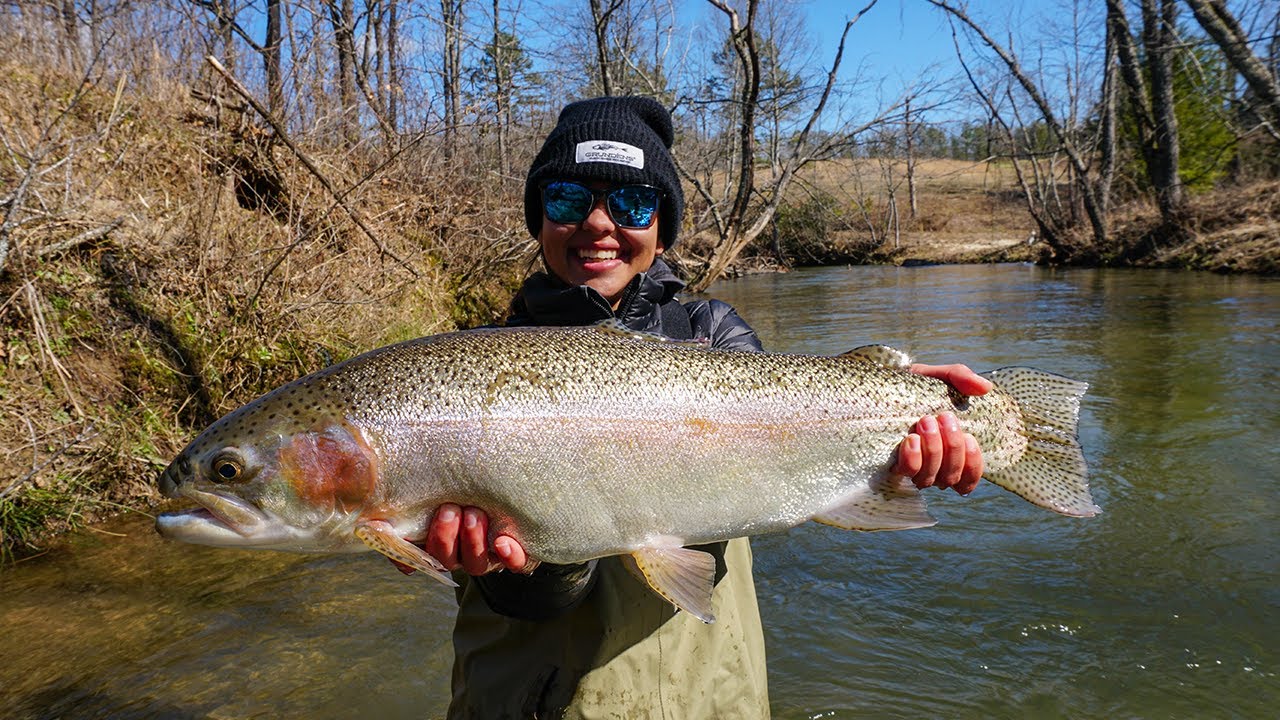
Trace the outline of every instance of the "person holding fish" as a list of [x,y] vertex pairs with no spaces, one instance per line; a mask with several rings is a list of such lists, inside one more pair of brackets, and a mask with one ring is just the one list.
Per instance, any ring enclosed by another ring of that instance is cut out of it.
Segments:
[[[450,718],[546,717],[623,717],[756,718],[769,716],[763,637],[751,569],[751,550],[746,538],[697,547],[715,557],[714,623],[706,623],[654,593],[626,557],[614,556],[575,565],[531,565],[522,545],[506,534],[489,540],[489,519],[481,509],[445,504],[434,512],[423,547],[460,580],[459,609],[453,635],[455,658]],[[643,97],[602,97],[566,105],[528,172],[524,199],[527,227],[540,245],[545,270],[529,277],[515,299],[509,325],[584,325],[613,320],[632,330],[707,342],[713,348],[758,352],[762,347],[753,330],[729,305],[715,300],[677,301],[684,285],[660,257],[676,243],[685,201],[670,153],[674,135],[670,114],[658,101]],[[900,444],[893,472],[911,479],[917,487],[950,488],[963,495],[973,491],[983,473],[983,456],[974,437],[960,430],[954,415],[922,417]],[[992,384],[962,365],[912,365],[911,371],[943,380],[964,395],[984,395]],[[653,417],[653,443],[664,443],[663,417]]]

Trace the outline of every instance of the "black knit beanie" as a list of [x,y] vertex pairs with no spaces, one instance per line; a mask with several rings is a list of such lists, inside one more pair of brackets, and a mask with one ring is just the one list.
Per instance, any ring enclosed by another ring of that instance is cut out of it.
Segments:
[[682,189],[669,151],[674,139],[671,117],[663,105],[649,97],[626,96],[596,98],[568,104],[561,112],[557,123],[534,160],[527,176],[524,201],[527,227],[536,239],[542,227],[541,185],[550,180],[598,181],[616,185],[640,183],[655,186],[664,192],[659,215],[659,236],[667,250],[674,245],[683,216],[684,200]]

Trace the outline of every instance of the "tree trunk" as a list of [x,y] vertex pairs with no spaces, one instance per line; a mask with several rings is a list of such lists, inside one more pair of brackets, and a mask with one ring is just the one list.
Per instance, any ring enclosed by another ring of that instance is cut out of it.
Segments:
[[590,0],[596,49],[597,62],[602,94],[607,96],[613,94],[613,81],[610,69],[610,55],[608,45],[608,26],[612,15],[618,6],[618,2],[610,2],[608,8],[602,8],[600,0]]
[[914,130],[911,119],[911,98],[907,97],[904,104],[904,126],[906,161],[906,180],[908,192],[909,208],[909,217],[913,222],[916,218],[918,211],[917,192],[915,175],[916,163],[913,140]]
[[267,80],[268,92],[268,108],[277,117],[281,117],[283,112],[283,87],[281,73],[281,0],[267,0],[266,9],[266,39],[264,49],[264,68]]
[[215,0],[215,16],[218,28],[217,35],[222,50],[224,66],[234,73],[237,64],[237,60],[233,34],[234,16],[233,0]]
[[462,36],[461,28],[463,5],[463,0],[440,0],[444,38],[442,81],[445,108],[444,121],[445,152],[447,157],[452,157],[456,148],[458,128],[460,124],[461,92],[461,58]]
[[387,98],[387,119],[393,129],[399,130],[399,98],[402,88],[401,84],[399,58],[399,31],[398,0],[388,0],[387,46],[386,50],[388,86],[386,90]]
[[509,61],[500,27],[500,0],[493,0],[492,17],[492,31],[494,78],[494,99],[495,121],[497,126],[498,162],[500,176],[505,177],[509,174],[509,166],[507,134],[509,125],[509,111],[507,107],[509,95],[510,74]]
[[[688,287],[693,292],[700,292],[721,276],[747,245],[758,237],[770,224],[795,172],[814,157],[803,152],[830,99],[842,59],[847,36],[853,24],[876,3],[872,0],[852,19],[847,21],[821,95],[804,128],[790,140],[793,151],[770,186],[763,191],[755,186],[754,168],[756,120],[761,80],[759,51],[755,43],[754,23],[758,0],[747,0],[747,24],[742,27],[737,11],[724,0],[708,0],[729,18],[731,43],[739,60],[742,83],[737,86],[734,106],[739,112],[737,137],[734,143],[734,161],[723,174],[732,180],[726,183],[726,198],[733,187],[733,200],[728,212],[721,212],[722,203],[715,198],[711,189],[698,182],[677,163],[677,167],[683,176],[693,181],[695,188],[709,206],[709,213],[714,219],[719,238],[706,264]],[[752,197],[757,195],[763,199],[749,223],[747,217]],[[849,138],[867,128],[865,126],[849,133]]]
[[1144,25],[1143,37],[1151,83],[1151,107],[1154,124],[1155,163],[1149,171],[1161,213],[1166,221],[1173,221],[1183,204],[1185,194],[1179,175],[1178,127],[1175,107],[1172,53],[1175,40],[1176,7],[1173,0],[1141,0]]
[[1117,161],[1117,96],[1118,47],[1119,39],[1115,36],[1119,29],[1111,22],[1108,14],[1105,34],[1104,71],[1100,102],[1100,147],[1101,160],[1099,172],[1098,190],[1104,214],[1109,212],[1111,200],[1111,192]]
[[754,22],[758,0],[748,0],[746,26],[741,26],[736,12],[716,0],[711,0],[713,4],[730,16],[731,39],[743,77],[737,101],[740,109],[740,117],[737,132],[737,165],[734,169],[736,193],[729,210],[725,215],[720,242],[713,251],[703,275],[695,285],[703,289],[726,271],[728,267],[752,238],[743,233],[746,214],[754,186],[755,118],[760,88],[760,67],[758,50],[755,43]]
[[79,32],[79,24],[74,0],[62,0],[60,11],[64,35],[65,50],[64,54],[70,68],[74,71],[79,71],[83,62]]
[[326,0],[334,35],[335,50],[338,57],[338,80],[342,139],[349,148],[353,146],[359,141],[358,124],[358,107],[356,99],[355,76],[356,55],[354,41],[354,0]]

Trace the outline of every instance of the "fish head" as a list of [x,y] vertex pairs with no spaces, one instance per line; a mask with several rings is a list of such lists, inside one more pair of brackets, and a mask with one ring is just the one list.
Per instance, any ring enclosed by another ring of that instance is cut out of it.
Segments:
[[344,416],[342,404],[327,397],[327,393],[293,383],[240,408],[211,425],[172,461],[158,480],[164,496],[194,501],[194,508],[159,515],[155,526],[165,538],[205,545],[303,551],[330,551],[358,542],[351,531],[362,511],[372,502],[377,483],[377,455],[358,428]]

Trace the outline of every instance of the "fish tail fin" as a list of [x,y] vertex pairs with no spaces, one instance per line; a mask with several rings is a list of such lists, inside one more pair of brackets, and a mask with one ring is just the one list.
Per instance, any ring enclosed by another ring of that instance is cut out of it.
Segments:
[[1080,401],[1088,387],[1086,383],[1027,367],[1007,367],[983,374],[1016,402],[1020,409],[1028,441],[1027,449],[1015,463],[1002,469],[984,473],[987,479],[1037,505],[1065,515],[1089,518],[1101,511],[1093,502],[1089,489],[1087,466],[1077,436]]

